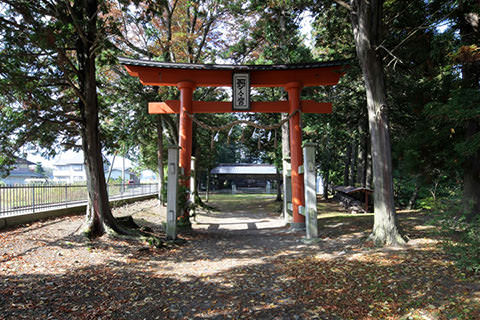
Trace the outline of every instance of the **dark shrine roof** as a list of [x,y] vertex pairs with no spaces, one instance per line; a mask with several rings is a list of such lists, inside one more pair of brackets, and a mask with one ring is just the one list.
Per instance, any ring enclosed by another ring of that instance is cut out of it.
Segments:
[[148,60],[134,59],[122,57],[119,57],[119,62],[124,65],[161,68],[170,69],[199,70],[223,70],[246,71],[273,70],[283,70],[306,69],[311,69],[346,65],[350,64],[348,60],[339,60],[333,61],[291,64],[261,65],[242,65],[220,64],[199,64],[181,63],[163,62]]

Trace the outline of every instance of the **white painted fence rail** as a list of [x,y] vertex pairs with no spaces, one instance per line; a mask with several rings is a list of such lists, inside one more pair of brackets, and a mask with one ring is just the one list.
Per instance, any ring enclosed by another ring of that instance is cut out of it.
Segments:
[[[30,185],[0,186],[0,218],[30,214],[51,209],[67,208],[72,206],[86,204],[87,200],[87,185],[44,184],[37,185]],[[152,195],[158,193],[158,184],[154,183],[150,184],[112,184],[108,185],[109,200],[119,200],[132,198],[140,196]]]

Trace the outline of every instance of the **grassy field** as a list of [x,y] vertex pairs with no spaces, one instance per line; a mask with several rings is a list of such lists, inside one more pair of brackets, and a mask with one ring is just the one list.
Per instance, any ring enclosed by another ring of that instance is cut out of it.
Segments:
[[281,208],[282,202],[276,201],[276,196],[268,194],[238,194],[234,195],[224,194],[211,194],[208,205],[210,205],[220,211],[253,210],[260,208],[265,211],[269,211],[273,213],[281,213]]

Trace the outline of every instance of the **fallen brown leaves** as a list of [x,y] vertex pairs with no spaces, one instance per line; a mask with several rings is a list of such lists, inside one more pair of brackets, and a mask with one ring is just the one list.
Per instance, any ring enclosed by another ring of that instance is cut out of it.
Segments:
[[[0,233],[0,318],[11,319],[357,319],[361,320],[380,319],[480,319],[480,282],[476,279],[464,279],[448,257],[441,251],[437,240],[430,237],[429,228],[416,228],[426,223],[424,217],[416,213],[399,218],[403,228],[413,239],[405,249],[379,249],[362,240],[371,225],[372,216],[334,216],[321,220],[320,234],[323,240],[317,245],[305,246],[297,240],[302,236],[277,227],[255,230],[225,230],[194,232],[183,237],[188,241],[186,245],[161,249],[153,248],[134,242],[104,238],[91,242],[75,236],[74,232],[82,222],[83,217],[71,217],[41,222]],[[136,219],[158,231],[158,215],[153,211]],[[266,219],[272,212],[255,212],[259,220]],[[262,200],[251,199],[248,206],[257,207]],[[130,205],[127,210],[141,210]]]
[[328,260],[311,257],[300,259],[278,259],[276,263],[281,272],[288,276],[289,281],[295,284],[287,288],[297,301],[314,310],[320,315],[338,316],[342,319],[480,319],[480,304],[471,297],[480,289],[479,285],[472,287],[470,281],[459,278],[459,273],[447,257],[433,245],[420,248],[390,252],[382,250],[376,250],[366,254]]

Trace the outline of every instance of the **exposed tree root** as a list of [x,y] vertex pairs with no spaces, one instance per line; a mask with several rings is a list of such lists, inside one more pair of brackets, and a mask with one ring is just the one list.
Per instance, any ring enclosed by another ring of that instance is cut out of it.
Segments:
[[[131,216],[116,218],[113,225],[102,224],[103,234],[115,239],[130,240],[141,242],[156,248],[172,248],[182,244],[186,241],[182,239],[168,240],[163,237],[160,237],[150,232],[151,229],[147,227],[142,227],[135,223],[135,222]],[[81,232],[85,236],[90,239],[96,238],[92,234],[91,225],[87,222]]]
[[397,230],[396,230],[392,232],[377,232],[374,231],[369,235],[368,240],[369,240],[373,241],[374,245],[379,247],[388,246],[398,247],[402,247],[406,245],[406,242]]
[[195,193],[194,197],[194,201],[195,205],[199,206],[204,209],[210,211],[217,211],[217,208],[214,207],[206,204],[207,203],[204,203],[200,196],[199,197],[198,193]]

